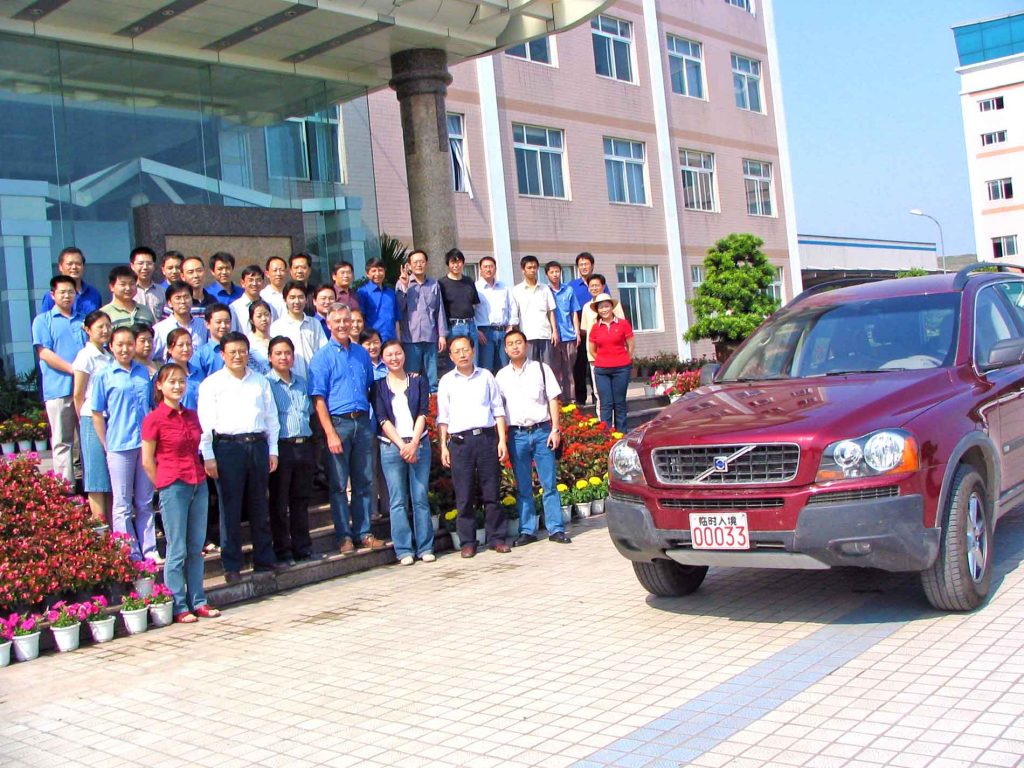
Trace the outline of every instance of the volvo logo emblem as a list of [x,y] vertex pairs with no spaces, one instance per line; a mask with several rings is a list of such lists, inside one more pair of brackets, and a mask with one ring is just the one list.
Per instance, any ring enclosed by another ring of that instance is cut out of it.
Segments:
[[729,468],[728,461],[728,457],[724,456],[716,456],[713,460],[713,470],[718,473],[723,473],[727,472]]

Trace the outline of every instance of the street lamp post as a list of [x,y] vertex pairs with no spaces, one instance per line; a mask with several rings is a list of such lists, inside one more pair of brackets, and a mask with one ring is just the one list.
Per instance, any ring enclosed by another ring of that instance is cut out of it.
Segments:
[[914,208],[909,211],[910,214],[917,216],[922,216],[929,219],[935,223],[938,228],[940,240],[940,255],[943,274],[947,272],[946,265],[946,260],[943,234],[941,225],[937,219],[918,208]]

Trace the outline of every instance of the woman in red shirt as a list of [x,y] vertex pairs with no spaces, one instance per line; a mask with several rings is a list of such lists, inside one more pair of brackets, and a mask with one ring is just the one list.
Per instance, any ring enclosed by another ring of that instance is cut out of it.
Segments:
[[176,363],[167,363],[160,368],[154,380],[154,408],[144,419],[142,425],[142,460],[144,470],[160,493],[161,511],[166,539],[166,559],[164,565],[164,583],[173,594],[175,623],[195,623],[198,617],[208,618],[219,616],[221,612],[207,604],[203,586],[204,564],[202,551],[206,533],[208,496],[204,466],[199,457],[199,443],[202,430],[196,412],[182,407],[181,402],[186,390],[186,370]]
[[634,332],[628,320],[615,317],[613,313],[618,302],[603,292],[596,297],[590,305],[597,315],[597,320],[588,334],[588,347],[594,358],[594,376],[599,402],[599,413],[601,420],[607,424],[613,424],[613,429],[623,433],[627,431],[627,391],[631,372],[634,343]]

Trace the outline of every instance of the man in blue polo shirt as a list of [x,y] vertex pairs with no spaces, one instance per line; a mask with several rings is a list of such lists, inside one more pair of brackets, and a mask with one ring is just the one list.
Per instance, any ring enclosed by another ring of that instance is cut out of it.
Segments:
[[232,254],[225,252],[216,252],[210,258],[209,267],[215,281],[212,285],[206,288],[206,292],[217,302],[230,306],[232,302],[240,298],[244,292],[242,287],[233,283],[233,273],[236,263],[235,258]]
[[[85,258],[83,253],[78,247],[70,246],[61,251],[58,261],[58,270],[59,274],[70,277],[74,282],[76,294],[72,306],[73,313],[84,317],[102,305],[102,298],[98,290],[84,282],[83,275],[85,264]],[[43,297],[41,311],[48,311],[54,307],[54,301],[52,295],[48,294]]]
[[[581,329],[578,340],[576,357],[573,369],[573,392],[577,406],[584,406],[587,401],[587,388],[589,384],[593,392],[587,349],[586,332]],[[591,253],[583,251],[576,258],[577,278],[567,284],[572,290],[581,308],[585,306],[593,300],[588,287],[588,281],[594,270],[595,260]],[[593,397],[596,401],[596,392]],[[563,388],[563,394],[567,391]]]
[[383,261],[379,259],[371,259],[367,264],[366,270],[368,281],[357,290],[357,299],[367,327],[377,330],[383,343],[398,337],[397,323],[399,318],[396,293],[394,289],[384,284],[386,270]]
[[67,275],[58,275],[50,280],[51,309],[42,311],[32,322],[32,340],[38,355],[43,397],[51,432],[54,472],[74,485],[72,447],[77,421],[72,395],[73,389],[73,376],[72,363],[80,350],[84,348],[83,317],[73,311],[77,293],[75,279]]
[[[386,545],[370,533],[371,496],[373,489],[372,452],[376,450],[375,431],[370,421],[368,393],[373,381],[373,374],[369,355],[363,347],[350,341],[351,311],[345,304],[335,303],[328,310],[327,319],[332,335],[329,343],[315,353],[309,365],[309,395],[313,398],[316,414],[325,434],[328,451],[326,459],[332,517],[339,551],[344,555],[354,551],[357,543],[360,548],[381,549]],[[351,508],[345,492],[351,478]]]
[[549,347],[546,361],[553,371],[560,388],[563,403],[573,402],[574,367],[578,351],[579,319],[582,306],[577,299],[574,290],[561,282],[562,266],[556,261],[549,261],[544,268],[555,303],[555,319],[558,329],[560,344]]

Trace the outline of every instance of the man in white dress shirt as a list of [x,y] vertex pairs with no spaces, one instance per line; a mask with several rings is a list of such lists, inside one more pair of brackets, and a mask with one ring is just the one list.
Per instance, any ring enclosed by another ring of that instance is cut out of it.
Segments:
[[550,288],[538,281],[539,261],[535,256],[527,255],[520,260],[524,280],[512,289],[512,295],[518,306],[519,326],[528,340],[530,348],[529,354],[530,359],[541,361],[546,359],[549,346],[559,344],[558,329],[555,318],[556,304]]
[[519,322],[518,305],[512,297],[511,290],[501,281],[496,278],[496,260],[490,256],[485,256],[480,259],[478,266],[480,277],[475,283],[479,299],[475,312],[478,340],[478,365],[495,374],[509,362],[504,348],[504,333]]
[[289,281],[284,285],[283,293],[285,300],[286,314],[270,324],[269,337],[284,336],[290,338],[295,347],[295,361],[293,370],[295,374],[308,380],[308,366],[314,354],[329,342],[319,321],[305,314],[307,299],[307,290],[304,284],[296,281]]

